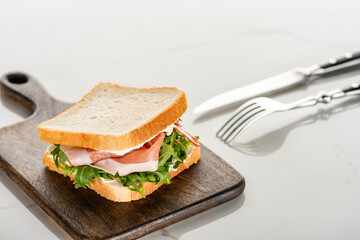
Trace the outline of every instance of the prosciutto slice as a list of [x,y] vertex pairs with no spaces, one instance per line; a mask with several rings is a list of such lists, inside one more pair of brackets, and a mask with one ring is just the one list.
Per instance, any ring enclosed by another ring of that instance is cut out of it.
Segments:
[[160,133],[154,138],[145,144],[141,147],[121,156],[110,152],[106,152],[93,150],[84,148],[72,147],[66,147],[62,149],[67,156],[69,162],[72,166],[76,166],[91,165],[98,168],[102,169],[110,173],[114,174],[117,172],[121,175],[126,175],[133,172],[144,171],[153,171],[157,170],[159,153],[161,146],[165,136],[165,133]]
[[76,166],[89,165],[93,163],[90,157],[91,150],[90,152],[89,149],[76,147],[68,147],[60,146],[61,150],[65,153],[71,166]]
[[197,147],[201,147],[200,146],[198,139],[193,136],[189,133],[183,129],[181,127],[179,121],[176,121],[174,125],[174,129],[175,129],[183,135]]

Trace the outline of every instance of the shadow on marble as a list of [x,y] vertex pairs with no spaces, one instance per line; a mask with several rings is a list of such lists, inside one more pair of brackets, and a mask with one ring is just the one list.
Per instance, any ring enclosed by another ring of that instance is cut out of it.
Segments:
[[237,140],[231,147],[235,149],[240,152],[244,153],[248,155],[259,156],[264,156],[274,152],[281,148],[291,130],[307,125],[313,124],[318,121],[324,121],[328,120],[331,116],[342,113],[349,110],[356,108],[360,108],[360,96],[354,96],[354,97],[345,101],[340,102],[333,106],[325,109],[323,108],[318,109],[316,113],[308,115],[302,118],[292,122],[280,128],[273,130],[251,140],[246,142],[241,142]]
[[243,194],[236,198],[228,202],[209,210],[177,223],[165,228],[145,236],[140,239],[144,240],[167,239],[179,240],[182,235],[195,229],[203,226],[227,216],[228,215],[235,212],[242,207],[245,201],[245,192]]
[[4,172],[0,170],[0,182],[19,200],[36,218],[40,220],[40,222],[46,226],[54,235],[60,239],[73,239],[49,216],[24,192],[7,176],[6,176]]

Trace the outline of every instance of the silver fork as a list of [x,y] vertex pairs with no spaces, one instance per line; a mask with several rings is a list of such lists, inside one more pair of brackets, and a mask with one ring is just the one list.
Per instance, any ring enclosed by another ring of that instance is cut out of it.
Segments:
[[219,138],[227,144],[231,145],[239,134],[240,134],[255,122],[260,119],[272,113],[285,111],[304,107],[313,106],[319,103],[329,103],[331,100],[353,95],[360,94],[360,83],[352,83],[350,86],[342,89],[338,88],[327,92],[320,92],[314,96],[310,96],[291,103],[285,104],[269,98],[261,97],[250,100],[239,107],[222,127],[218,131],[216,135]]

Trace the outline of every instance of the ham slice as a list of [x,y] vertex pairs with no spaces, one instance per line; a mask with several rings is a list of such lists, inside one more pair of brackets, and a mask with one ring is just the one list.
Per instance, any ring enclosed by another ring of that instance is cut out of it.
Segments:
[[86,149],[89,153],[90,154],[89,156],[93,164],[104,159],[111,158],[119,157],[119,155],[110,152],[98,151],[90,149]]
[[125,163],[123,164],[132,163],[140,163],[152,161],[158,161],[159,156],[159,152],[165,136],[165,133],[161,133],[147,143],[143,144],[145,145],[138,149],[136,149],[122,156],[114,157],[110,158],[119,163]]
[[71,166],[76,166],[89,165],[93,163],[90,157],[90,151],[88,151],[88,149],[76,147],[67,147],[61,146],[61,150],[65,153]]
[[90,165],[97,167],[106,171],[113,174],[117,172],[121,175],[126,175],[133,172],[146,171],[156,171],[158,166],[158,162],[159,152],[166,133],[160,133],[154,138],[148,142],[144,144],[141,148],[134,150],[124,155],[120,156],[110,152],[97,151],[89,149],[84,148],[72,147],[63,147],[62,149],[65,153],[67,157],[69,162],[73,166],[77,166]]
[[175,129],[183,135],[197,147],[200,147],[199,140],[183,129],[182,129],[180,124],[178,120],[174,125],[174,129]]

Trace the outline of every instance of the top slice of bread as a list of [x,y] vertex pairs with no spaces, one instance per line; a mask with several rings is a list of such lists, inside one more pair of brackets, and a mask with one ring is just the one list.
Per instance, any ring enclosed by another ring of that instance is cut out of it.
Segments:
[[155,88],[143,88],[125,87],[110,83],[100,83],[88,93],[85,97],[72,107],[57,116],[38,125],[40,140],[44,142],[102,150],[117,151],[131,148],[143,143],[179,119],[187,109],[187,103],[185,93],[181,90],[169,87]]

